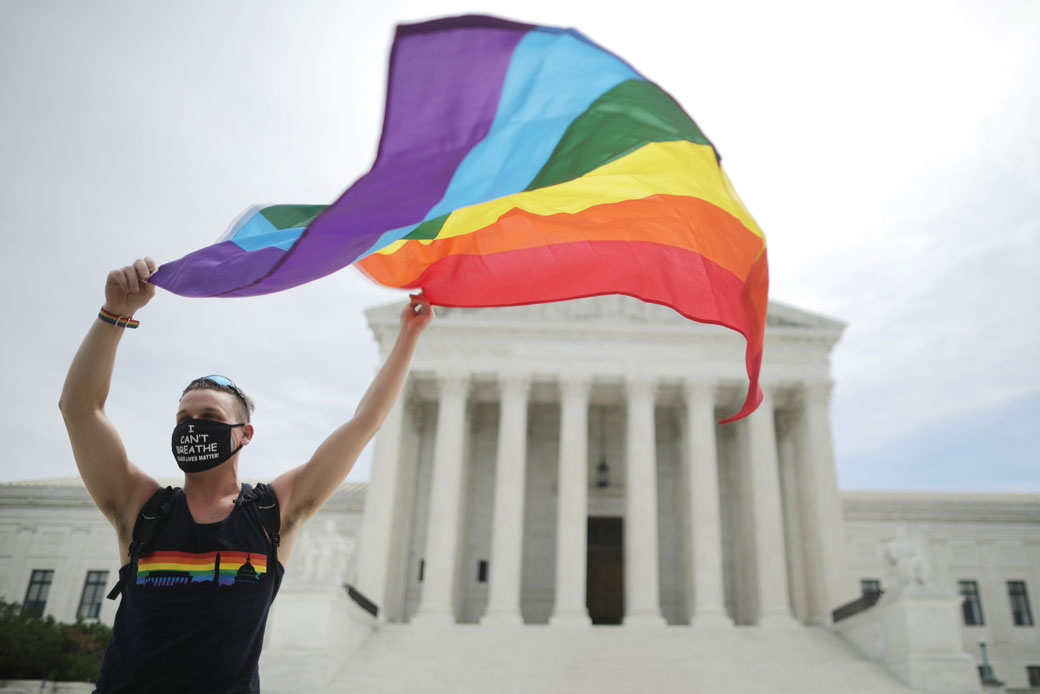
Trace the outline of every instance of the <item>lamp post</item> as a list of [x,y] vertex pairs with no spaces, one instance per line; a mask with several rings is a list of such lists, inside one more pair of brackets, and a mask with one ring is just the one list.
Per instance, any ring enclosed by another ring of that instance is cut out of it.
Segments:
[[600,421],[599,426],[600,440],[599,444],[600,452],[600,461],[596,468],[596,487],[602,489],[609,487],[610,483],[609,474],[609,468],[606,457],[605,442],[605,408],[600,408]]
[[979,644],[981,650],[983,663],[980,668],[980,678],[984,686],[1001,686],[1005,684],[996,678],[989,663],[986,649],[986,645],[984,641],[980,641]]

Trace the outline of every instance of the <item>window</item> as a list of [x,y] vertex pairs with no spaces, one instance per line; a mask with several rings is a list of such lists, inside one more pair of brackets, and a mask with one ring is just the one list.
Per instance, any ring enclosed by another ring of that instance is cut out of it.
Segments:
[[34,616],[42,617],[53,578],[54,570],[33,570],[23,606],[23,613]]
[[1008,581],[1007,584],[1010,604],[1012,613],[1013,621],[1016,626],[1034,626],[1029,603],[1026,586],[1024,581]]
[[77,619],[94,619],[98,618],[105,591],[105,585],[108,579],[108,571],[88,571],[84,585],[77,614]]
[[420,559],[419,565],[418,576],[418,581],[423,583],[424,575],[424,559]]
[[977,581],[971,580],[961,580],[959,583],[960,593],[963,598],[962,607],[964,622],[965,626],[980,626],[984,624],[982,610]]
[[863,596],[878,594],[882,592],[879,579],[861,579],[861,592]]
[[478,570],[477,581],[480,583],[486,583],[488,576],[488,560],[480,560],[478,563]]
[[1035,688],[1040,688],[1040,666],[1034,665],[1026,666],[1028,682],[1030,687]]

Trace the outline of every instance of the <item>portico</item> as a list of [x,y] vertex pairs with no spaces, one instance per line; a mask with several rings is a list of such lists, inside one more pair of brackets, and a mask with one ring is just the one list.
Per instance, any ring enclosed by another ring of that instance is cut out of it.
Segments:
[[[827,407],[828,353],[841,332],[841,324],[778,305],[771,306],[763,371],[766,395],[760,410],[744,421],[720,426],[715,422],[738,408],[745,386],[742,338],[720,328],[692,323],[664,308],[621,297],[601,297],[565,303],[503,309],[442,309],[415,362],[405,400],[392,414],[378,440],[359,545],[358,588],[380,607],[380,619],[417,624],[550,625],[564,629],[592,625],[588,606],[622,615],[623,625],[656,627],[668,624],[720,627],[755,624],[770,628],[827,621],[830,608],[856,595],[838,551],[828,547],[840,537],[842,522],[834,474]],[[393,318],[374,308],[368,315],[382,348],[388,349]],[[611,573],[620,551],[621,575]],[[799,360],[785,361],[796,349]]]

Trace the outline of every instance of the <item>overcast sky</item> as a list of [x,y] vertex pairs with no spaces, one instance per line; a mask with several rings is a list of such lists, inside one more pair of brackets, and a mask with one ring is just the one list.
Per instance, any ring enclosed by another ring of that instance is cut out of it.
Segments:
[[[0,482],[77,474],[56,405],[67,366],[101,303],[106,272],[146,253],[166,262],[214,241],[246,206],[259,202],[329,203],[372,164],[382,119],[386,65],[394,23],[468,12],[490,13],[532,23],[576,27],[672,93],[714,142],[738,191],[768,237],[772,298],[849,324],[833,355],[833,422],[840,486],[847,489],[1040,491],[1040,424],[1040,3],[1032,1],[926,2],[644,2],[617,4],[587,1],[460,2],[129,2],[5,0],[0,4],[0,218],[4,309]],[[320,440],[351,413],[377,367],[377,352],[362,309],[404,297],[347,271],[287,292],[249,299],[185,299],[161,291],[123,341],[108,407],[134,461],[155,476],[177,476],[168,445],[177,398],[185,382],[207,373],[227,373],[257,399],[257,436],[239,471],[244,480],[263,480],[306,459]],[[368,479],[367,455],[349,479]]]

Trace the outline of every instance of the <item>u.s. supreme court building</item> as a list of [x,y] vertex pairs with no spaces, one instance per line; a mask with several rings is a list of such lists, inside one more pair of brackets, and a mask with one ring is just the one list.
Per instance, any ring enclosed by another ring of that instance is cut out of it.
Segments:
[[[722,328],[689,322],[668,309],[618,295],[551,304],[497,309],[440,309],[416,357],[406,390],[376,439],[370,483],[346,483],[300,536],[271,619],[261,668],[264,691],[507,692],[946,692],[1040,690],[1040,642],[1031,605],[1040,586],[1040,495],[839,491],[829,419],[830,354],[844,327],[841,323],[776,303],[770,305],[763,369],[765,398],[755,415],[723,426],[716,422],[739,409],[746,387],[743,337]],[[6,599],[70,622],[78,616],[111,622],[116,606],[101,599],[118,572],[114,535],[76,479],[0,484],[0,590]],[[397,305],[369,310],[368,320],[385,355],[397,331]]]

